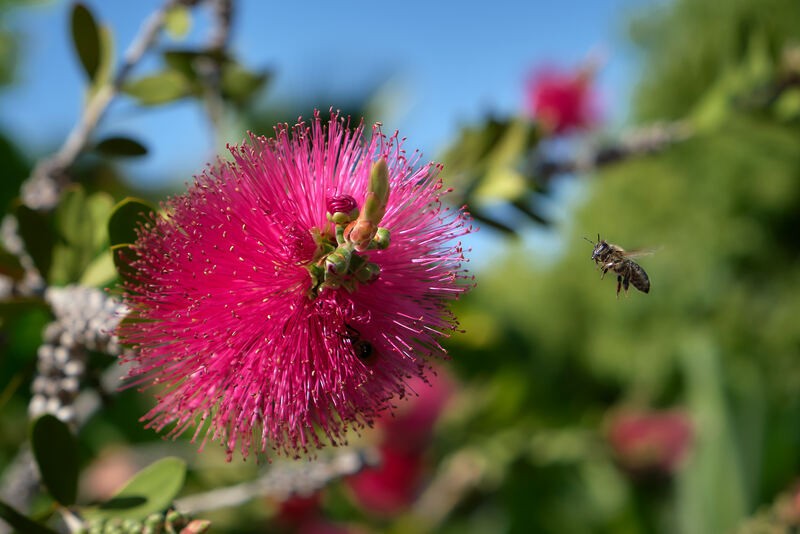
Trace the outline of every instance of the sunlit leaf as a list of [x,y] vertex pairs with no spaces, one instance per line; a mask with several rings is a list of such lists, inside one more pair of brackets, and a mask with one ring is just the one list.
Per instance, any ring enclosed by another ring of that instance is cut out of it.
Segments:
[[159,73],[143,77],[132,81],[124,85],[123,91],[136,99],[143,105],[156,105],[165,104],[182,98],[191,94],[191,85],[183,74],[173,70],[166,70]]
[[118,492],[111,499],[97,507],[86,509],[83,514],[89,518],[122,518],[141,519],[152,513],[160,512],[166,509],[182,489],[186,473],[186,466],[183,460],[173,457],[168,457],[155,462],[138,473]]
[[80,285],[99,287],[104,287],[109,285],[117,276],[117,272],[113,257],[111,250],[107,250],[93,260],[84,271],[79,281]]
[[79,469],[77,443],[68,426],[53,415],[47,414],[40,417],[34,422],[31,434],[31,446],[42,480],[55,500],[64,505],[72,505],[76,500]]
[[94,80],[99,68],[101,59],[101,40],[99,28],[94,17],[88,7],[82,3],[74,3],[71,14],[71,27],[73,44],[82,66],[90,81]]
[[167,33],[175,39],[182,39],[188,34],[191,28],[192,22],[191,12],[186,6],[180,5],[175,5],[168,10],[165,15],[164,26]]
[[95,150],[107,156],[112,156],[132,157],[147,155],[147,148],[139,142],[131,138],[120,136],[112,136],[104,139],[97,143]]

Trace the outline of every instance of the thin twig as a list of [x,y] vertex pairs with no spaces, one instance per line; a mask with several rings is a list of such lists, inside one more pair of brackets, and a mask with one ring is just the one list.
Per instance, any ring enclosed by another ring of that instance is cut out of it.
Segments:
[[224,103],[222,95],[222,66],[226,58],[233,17],[233,5],[232,0],[208,0],[212,9],[213,23],[208,42],[207,54],[198,58],[197,69],[202,78],[205,95],[206,108],[215,136],[215,147],[220,143],[223,129]]
[[686,121],[676,121],[667,123],[658,123],[644,127],[635,129],[623,135],[617,144],[601,147],[572,159],[559,161],[547,160],[534,163],[535,169],[533,174],[537,180],[547,181],[555,176],[565,174],[579,174],[593,171],[601,167],[633,157],[659,152],[677,143],[685,140],[693,135],[695,129]]
[[308,496],[322,489],[336,479],[354,474],[377,463],[377,453],[369,448],[362,450],[346,450],[328,459],[320,458],[312,462],[302,462],[298,461],[275,464],[256,480],[210,491],[182,498],[175,501],[175,507],[178,511],[188,514],[194,514],[226,507],[238,506],[256,498],[270,497],[281,502],[295,495]]
[[37,209],[51,209],[57,204],[61,188],[68,182],[67,170],[86,147],[92,134],[111,102],[119,92],[133,69],[155,42],[165,22],[166,13],[173,7],[186,3],[182,0],[167,0],[163,5],[149,16],[124,54],[123,62],[110,84],[104,85],[92,96],[79,119],[58,151],[54,154],[36,164],[31,175],[23,185],[21,191],[23,202],[30,207]]

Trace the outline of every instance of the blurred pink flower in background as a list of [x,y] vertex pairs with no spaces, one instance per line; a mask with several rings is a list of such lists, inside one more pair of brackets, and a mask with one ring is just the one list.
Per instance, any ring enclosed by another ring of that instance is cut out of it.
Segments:
[[[376,124],[368,141],[361,126],[351,130],[347,121],[333,113],[327,126],[317,113],[309,124],[276,127],[276,139],[251,136],[248,144],[231,147],[232,162],[221,161],[198,176],[185,194],[170,199],[161,207],[167,216],[158,216],[140,230],[131,264],[136,274],[124,284],[131,313],[118,331],[123,342],[135,345],[133,384],[161,385],[156,406],[142,418],[158,431],[171,424],[173,437],[195,426],[194,436],[222,440],[230,458],[237,446],[245,458],[253,447],[295,455],[326,443],[341,444],[349,427],[363,428],[409,391],[408,377],[423,377],[432,360],[447,356],[439,341],[457,326],[448,304],[471,286],[461,265],[464,259],[458,238],[471,231],[467,214],[442,206],[438,165],[418,165],[419,153],[407,155],[397,134],[386,137]],[[354,205],[361,208],[350,213],[339,212]]]
[[402,402],[394,413],[387,412],[375,423],[379,442],[380,464],[376,467],[366,469],[346,479],[355,501],[364,509],[375,515],[390,516],[406,509],[416,498],[422,483],[426,468],[426,454],[431,442],[434,426],[456,386],[453,380],[442,369],[438,369],[436,374],[430,377],[430,384],[418,378],[411,381],[409,385],[417,394]]
[[545,132],[560,135],[589,129],[598,121],[597,100],[593,87],[595,64],[590,63],[585,66],[571,71],[550,67],[543,67],[534,71],[528,79],[526,89],[527,108],[532,117],[541,125]]
[[611,415],[608,426],[608,439],[618,463],[625,469],[635,475],[654,474],[668,475],[674,473],[689,451],[693,437],[693,430],[691,422],[687,414],[679,410],[665,411],[643,411],[623,410]]

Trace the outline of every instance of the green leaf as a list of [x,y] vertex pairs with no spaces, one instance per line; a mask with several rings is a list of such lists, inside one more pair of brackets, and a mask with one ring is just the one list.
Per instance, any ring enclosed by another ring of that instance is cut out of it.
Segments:
[[107,250],[93,260],[84,271],[79,281],[80,285],[99,287],[105,287],[111,284],[117,276],[117,272],[111,250]]
[[16,255],[12,254],[2,247],[0,245],[0,274],[7,276],[15,280],[20,280],[24,275],[24,269]]
[[4,520],[17,531],[26,534],[57,534],[56,531],[50,529],[40,524],[25,516],[3,501],[0,501],[0,517]]
[[113,136],[102,140],[95,145],[95,150],[106,156],[111,156],[132,157],[147,155],[147,148],[139,142],[133,139],[121,136]]
[[153,106],[168,103],[190,95],[192,86],[183,74],[174,70],[166,70],[159,73],[143,77],[123,85],[123,91],[138,100],[140,104]]
[[101,42],[100,31],[95,19],[88,7],[82,3],[74,3],[71,14],[71,27],[73,44],[82,66],[90,81],[94,81],[98,71],[101,61]]
[[108,220],[114,208],[114,201],[110,194],[103,192],[95,192],[87,200],[87,204],[93,221],[94,227],[93,245],[95,254],[99,254],[108,248],[108,235],[107,226]]
[[92,83],[90,94],[96,93],[102,87],[110,83],[114,72],[115,61],[114,50],[114,40],[112,31],[107,26],[100,26],[100,42],[101,46],[100,53],[99,65]]
[[222,68],[222,75],[221,86],[223,97],[239,105],[243,105],[250,101],[265,85],[269,79],[269,74],[267,71],[255,72],[247,69],[235,62],[226,62]]
[[127,244],[111,245],[111,250],[112,260],[119,276],[123,281],[131,278],[135,271],[131,266],[132,262],[137,258],[136,254],[131,245]]
[[64,191],[60,202],[54,213],[54,217],[58,238],[53,248],[52,264],[48,279],[52,284],[61,285],[77,281],[87,266],[95,256],[95,236],[97,225],[102,225],[102,221],[94,221],[85,193],[79,185],[73,185]]
[[191,12],[186,6],[180,5],[175,5],[166,12],[164,23],[165,30],[173,39],[182,39],[188,34],[191,28],[192,21]]
[[68,506],[74,504],[76,498],[79,469],[78,460],[78,449],[76,440],[67,425],[52,415],[46,414],[37,419],[33,424],[31,435],[31,443],[33,454],[38,466],[42,480],[54,499],[63,505]]
[[109,500],[97,507],[84,509],[84,514],[88,519],[103,518],[142,519],[150,514],[163,511],[170,505],[183,486],[186,473],[186,465],[183,460],[173,457],[168,457],[155,462],[141,471],[128,481],[126,485]]
[[140,222],[148,222],[150,214],[156,212],[155,208],[143,200],[131,197],[127,197],[121,201],[114,207],[108,222],[108,230],[109,240],[112,247],[116,245],[131,244],[135,243],[137,238],[135,230]]
[[53,247],[55,240],[55,235],[53,231],[51,217],[45,213],[32,209],[22,204],[16,206],[15,212],[19,225],[19,233],[25,245],[26,250],[33,260],[34,264],[42,275],[46,277],[49,272],[52,260]]

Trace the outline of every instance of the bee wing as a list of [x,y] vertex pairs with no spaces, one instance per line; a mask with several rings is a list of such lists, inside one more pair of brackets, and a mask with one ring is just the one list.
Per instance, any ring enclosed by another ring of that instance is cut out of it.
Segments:
[[656,248],[645,248],[641,249],[625,250],[622,254],[627,258],[634,258],[652,255],[661,249],[661,247]]

